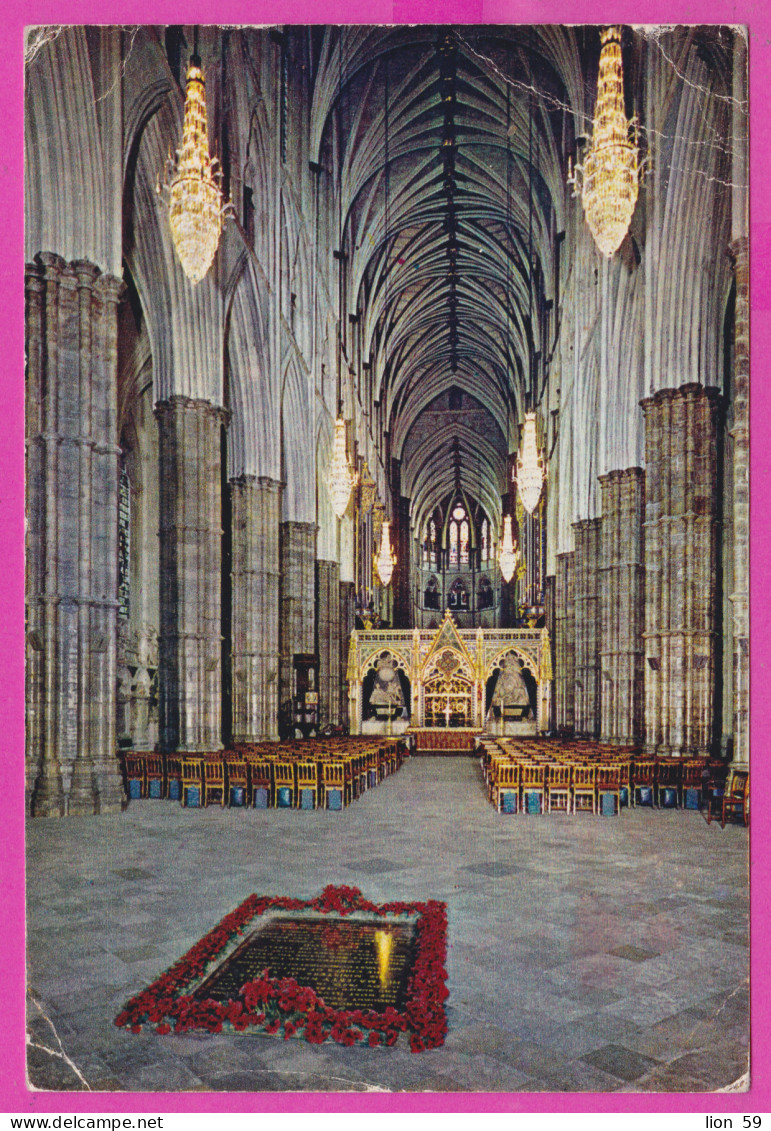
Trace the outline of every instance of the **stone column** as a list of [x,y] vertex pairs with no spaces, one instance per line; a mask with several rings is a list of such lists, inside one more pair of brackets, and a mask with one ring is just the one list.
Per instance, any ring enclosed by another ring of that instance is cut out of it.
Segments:
[[232,527],[232,726],[234,743],[278,739],[279,649],[279,535],[281,484],[268,477],[242,476],[231,481]]
[[317,573],[317,623],[319,667],[319,725],[324,726],[328,724],[338,725],[340,718],[340,664],[341,660],[340,619],[340,596],[339,563],[335,561],[318,561],[316,565]]
[[159,716],[160,742],[163,750],[204,751],[221,749],[222,667],[221,599],[222,563],[221,429],[226,418],[225,412],[207,401],[175,396],[155,406],[159,429],[160,495],[160,605]]
[[355,583],[340,581],[340,588],[340,695],[340,715],[343,725],[348,724],[349,697],[346,684],[350,641],[355,625]]
[[749,764],[749,653],[748,630],[749,502],[749,252],[747,237],[741,237],[732,243],[731,250],[736,282],[733,391],[733,418],[731,430],[733,465],[733,590],[730,595],[733,612],[733,761],[743,767]]
[[601,518],[583,520],[573,525],[575,536],[574,567],[575,647],[575,731],[578,737],[597,738],[600,732],[599,645],[599,614],[598,573]]
[[645,749],[663,755],[700,755],[714,752],[714,722],[716,591],[718,536],[718,437],[721,401],[717,390],[690,383],[678,389],[663,390],[642,401],[646,429],[645,526]]
[[620,745],[643,742],[644,660],[643,641],[644,619],[644,582],[645,578],[643,534],[645,472],[639,467],[633,468],[615,470],[599,478],[602,495],[602,523],[599,578],[601,616],[600,655],[601,741]]
[[117,442],[117,309],[123,283],[84,260],[68,264],[55,254],[41,253],[26,271],[27,386],[27,804],[31,815],[89,814],[120,809],[122,793],[116,750],[117,548],[118,447]]
[[279,634],[280,652],[280,708],[292,699],[294,693],[293,678],[293,658],[296,653],[315,653],[315,561],[317,528],[315,524],[288,521],[280,524],[280,606]]
[[555,641],[554,645],[555,659],[554,665],[555,687],[555,716],[557,729],[573,732],[575,725],[574,701],[575,697],[575,617],[574,594],[574,552],[557,554],[557,570],[555,580]]

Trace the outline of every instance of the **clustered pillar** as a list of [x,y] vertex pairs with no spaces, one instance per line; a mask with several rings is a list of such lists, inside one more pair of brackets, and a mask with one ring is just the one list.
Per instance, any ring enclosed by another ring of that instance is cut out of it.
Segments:
[[205,751],[221,749],[222,642],[221,621],[222,538],[221,434],[225,418],[224,411],[208,402],[176,396],[156,404],[160,446],[160,589],[159,724],[161,745],[164,750]]
[[340,650],[341,642],[339,565],[337,561],[317,561],[318,618],[317,623],[319,667],[319,725],[323,727],[329,724],[338,725],[340,720]]
[[117,441],[117,309],[123,283],[86,261],[67,262],[52,253],[40,253],[26,271],[27,389],[27,715],[26,786],[28,812],[41,816],[101,813],[121,808],[121,785],[116,755],[117,511],[119,452]]
[[279,656],[279,527],[281,496],[281,483],[266,477],[242,476],[231,481],[232,527],[232,727],[234,743],[276,739],[278,734]]
[[600,729],[599,657],[599,616],[598,573],[601,518],[583,520],[574,524],[575,542],[574,560],[575,654],[575,732],[579,737],[598,738]]
[[749,557],[749,279],[748,240],[743,236],[731,245],[736,287],[734,343],[734,359],[733,418],[731,430],[733,461],[732,475],[733,493],[733,585],[730,597],[733,610],[733,693],[734,715],[733,720],[734,762],[746,766],[749,761],[749,717],[748,571]]
[[290,710],[294,689],[294,655],[299,654],[311,654],[315,652],[315,594],[316,524],[288,521],[280,525],[279,553],[281,578],[279,619],[280,661],[280,688],[281,706],[284,711]]
[[690,384],[674,390],[664,390],[641,402],[645,417],[646,451],[645,584],[645,749],[660,755],[714,754],[713,716],[716,649],[716,595],[718,557],[719,395],[716,389]]
[[599,480],[602,493],[602,527],[600,553],[599,585],[601,617],[600,652],[601,740],[612,744],[634,744],[642,741],[643,731],[644,662],[643,645],[645,572],[643,542],[644,489],[645,475],[640,467],[611,471]]
[[574,592],[574,552],[565,552],[557,556],[557,568],[555,584],[555,671],[555,717],[557,730],[572,733],[575,728],[574,700],[575,696],[575,615]]

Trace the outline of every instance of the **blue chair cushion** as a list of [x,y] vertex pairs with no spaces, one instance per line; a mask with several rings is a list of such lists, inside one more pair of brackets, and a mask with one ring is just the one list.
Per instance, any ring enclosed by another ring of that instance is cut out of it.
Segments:
[[501,792],[501,811],[504,813],[516,813],[518,800],[517,793],[511,790]]
[[292,791],[290,787],[283,786],[278,788],[276,795],[276,801],[277,807],[292,807]]
[[200,789],[196,786],[186,786],[184,794],[184,803],[185,807],[200,807],[201,801]]
[[312,789],[308,788],[304,788],[300,790],[300,808],[304,810],[312,810],[314,807],[314,794]]
[[151,798],[155,798],[160,799],[162,796],[162,781],[157,778],[149,780],[148,787],[148,796]]
[[659,802],[662,807],[671,808],[677,806],[677,790],[673,787],[665,787],[659,791]]
[[538,792],[532,791],[526,791],[525,796],[525,811],[529,814],[541,814],[541,796]]
[[701,799],[701,790],[694,788],[685,789],[684,804],[685,809],[697,809],[700,807]]
[[326,797],[327,809],[338,811],[342,809],[342,793],[340,790],[332,789],[327,791]]
[[257,809],[268,809],[268,790],[264,787],[259,787],[254,789],[253,806]]
[[600,794],[600,813],[604,816],[612,816],[616,815],[616,796],[612,793],[606,792]]
[[169,781],[168,790],[168,796],[170,800],[179,801],[181,797],[181,782],[177,779],[173,779]]
[[637,803],[641,805],[653,805],[653,790],[651,786],[638,786],[635,791],[637,796]]
[[128,785],[129,787],[129,795],[130,799],[141,799],[141,779],[129,779]]
[[229,803],[231,807],[241,807],[245,806],[246,800],[246,791],[244,786],[231,786],[229,793]]
[[622,786],[620,792],[621,806],[624,807],[624,806],[629,807],[629,790],[628,786]]

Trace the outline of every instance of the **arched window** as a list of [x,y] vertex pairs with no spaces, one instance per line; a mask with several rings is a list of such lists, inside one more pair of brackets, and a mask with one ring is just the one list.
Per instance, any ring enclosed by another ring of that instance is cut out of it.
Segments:
[[489,545],[489,523],[487,519],[484,519],[482,523],[481,532],[481,560],[484,564],[488,561]]
[[431,577],[424,592],[424,607],[428,609],[439,609],[439,591],[437,582],[435,578]]
[[432,518],[429,522],[429,560],[431,564],[436,564],[437,558],[437,545],[436,524]]
[[489,578],[483,576],[480,581],[478,593],[478,608],[483,609],[492,607],[494,603],[494,592]]
[[458,504],[453,508],[449,530],[449,565],[469,565],[469,525],[465,509],[462,505]]
[[460,578],[453,583],[450,589],[448,597],[449,609],[468,610],[468,593],[464,584]]

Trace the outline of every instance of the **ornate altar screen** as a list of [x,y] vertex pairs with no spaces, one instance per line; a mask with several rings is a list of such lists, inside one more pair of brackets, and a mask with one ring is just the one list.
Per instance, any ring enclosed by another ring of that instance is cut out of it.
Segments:
[[[548,730],[552,672],[548,630],[544,629],[458,629],[448,609],[438,630],[413,630],[353,631],[350,643],[348,667],[350,734],[358,734],[384,723],[395,732],[406,727],[496,729],[505,734],[515,721],[529,716],[533,730],[541,733]],[[387,687],[394,686],[394,673],[409,685],[409,697],[391,696],[396,705],[389,710]],[[526,682],[535,687],[535,704],[528,702]],[[491,684],[509,689],[491,697]]]

